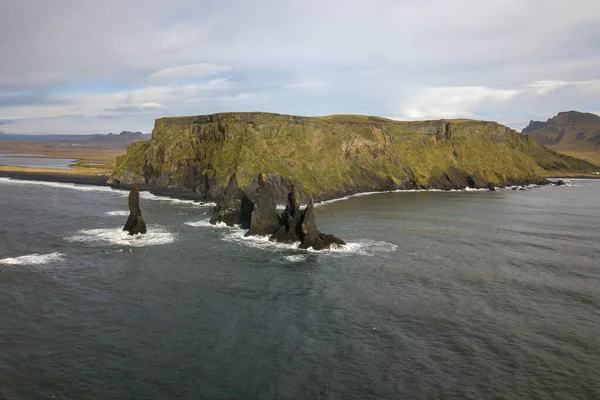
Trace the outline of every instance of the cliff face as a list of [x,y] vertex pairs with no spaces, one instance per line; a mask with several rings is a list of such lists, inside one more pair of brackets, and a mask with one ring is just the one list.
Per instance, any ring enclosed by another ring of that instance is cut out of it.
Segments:
[[544,169],[588,171],[593,167],[588,163],[552,152],[539,145],[531,136],[520,134],[498,123],[467,120],[446,120],[415,122],[402,122],[373,117],[354,116],[304,117],[263,113],[222,113],[222,114],[156,119],[151,141],[133,143],[128,148],[127,154],[119,158],[111,182],[142,183],[181,190],[189,190],[204,194],[208,198],[214,198],[220,194],[234,172],[241,187],[252,193],[257,184],[252,178],[260,171],[266,171],[276,197],[285,198],[291,182],[297,182],[303,197],[312,196],[322,199],[358,192],[401,188],[432,187],[445,189],[466,187],[468,177],[472,177],[477,186],[486,187],[489,181],[498,184],[543,182]]
[[560,113],[556,116],[547,120],[546,122],[536,121],[530,121],[529,125],[523,129],[523,133],[527,133],[533,135],[537,141],[544,145],[554,148],[569,147],[595,148],[600,152],[600,116],[590,113],[583,113],[574,111]]

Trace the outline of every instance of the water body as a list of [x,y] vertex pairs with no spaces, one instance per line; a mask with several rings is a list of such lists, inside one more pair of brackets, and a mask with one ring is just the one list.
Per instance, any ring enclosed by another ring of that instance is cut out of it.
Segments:
[[6,154],[0,153],[0,165],[7,166],[27,167],[38,168],[65,169],[71,169],[71,166],[76,163],[77,159],[59,158],[49,158],[41,155],[25,154]]
[[575,186],[533,189],[525,191],[388,193],[347,199],[317,207],[320,230],[337,234],[351,244],[346,251],[316,253],[244,238],[241,230],[209,226],[210,206],[142,194],[141,204],[150,234],[132,239],[120,233],[127,214],[126,193],[105,188],[46,183],[22,183],[0,179],[0,398],[7,399],[580,399],[600,399],[600,181],[573,181]]

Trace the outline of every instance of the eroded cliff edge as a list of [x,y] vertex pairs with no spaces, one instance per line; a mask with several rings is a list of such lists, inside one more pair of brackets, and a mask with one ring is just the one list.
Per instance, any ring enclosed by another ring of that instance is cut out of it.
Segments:
[[314,197],[321,200],[359,192],[414,188],[454,189],[468,186],[487,187],[490,182],[496,185],[542,183],[547,171],[590,171],[595,167],[584,161],[555,153],[538,144],[531,136],[522,134],[497,123],[471,120],[447,120],[404,122],[375,117],[340,115],[324,117],[303,117],[265,113],[222,113],[210,115],[156,119],[151,141],[132,143],[125,154],[117,160],[117,168],[108,183],[142,184],[182,191],[193,191],[211,200],[221,195],[231,176],[235,174],[242,189],[253,194],[257,184],[255,177],[259,171],[265,171],[273,189],[273,197],[285,199],[292,182],[296,184],[303,197]]

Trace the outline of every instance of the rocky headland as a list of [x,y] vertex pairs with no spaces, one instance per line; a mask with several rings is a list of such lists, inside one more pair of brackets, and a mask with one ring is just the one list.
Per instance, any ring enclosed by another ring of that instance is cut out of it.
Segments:
[[[134,183],[166,190],[192,194],[205,200],[218,201],[235,197],[229,184],[233,175],[237,186],[250,201],[260,204],[269,201],[285,202],[292,187],[303,202],[324,200],[361,192],[407,189],[462,189],[466,187],[483,188],[514,185],[546,184],[545,175],[566,171],[586,173],[595,169],[593,165],[581,160],[554,152],[540,145],[532,136],[519,133],[498,123],[472,120],[447,120],[404,122],[375,117],[340,115],[325,117],[304,117],[264,113],[223,113],[188,117],[161,118],[156,120],[151,140],[130,144],[126,154],[118,159],[116,170],[109,179],[109,184],[120,186]],[[239,216],[229,213],[230,205],[225,202],[220,204],[222,221]],[[264,180],[268,196],[256,190]],[[237,221],[248,229],[251,224],[249,220]],[[258,179],[258,171],[264,171],[264,177]]]

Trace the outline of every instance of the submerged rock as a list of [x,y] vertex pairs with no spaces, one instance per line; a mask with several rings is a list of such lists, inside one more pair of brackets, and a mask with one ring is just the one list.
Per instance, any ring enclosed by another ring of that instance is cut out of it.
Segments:
[[271,191],[267,182],[266,176],[263,172],[258,175],[258,186],[254,195],[254,207],[251,215],[250,228],[246,235],[246,236],[257,235],[269,235],[278,230],[279,224],[279,215],[276,209],[276,205],[272,197]]
[[210,220],[210,224],[224,223],[230,226],[239,225],[244,229],[249,229],[251,225],[251,216],[254,208],[254,204],[243,191],[238,186],[236,175],[234,174],[230,179],[228,184],[222,197],[215,208],[213,215]]
[[147,233],[146,225],[142,217],[142,213],[139,204],[140,193],[137,185],[133,184],[130,191],[129,196],[129,207],[130,213],[128,218],[122,231],[128,231],[128,235],[143,234]]

